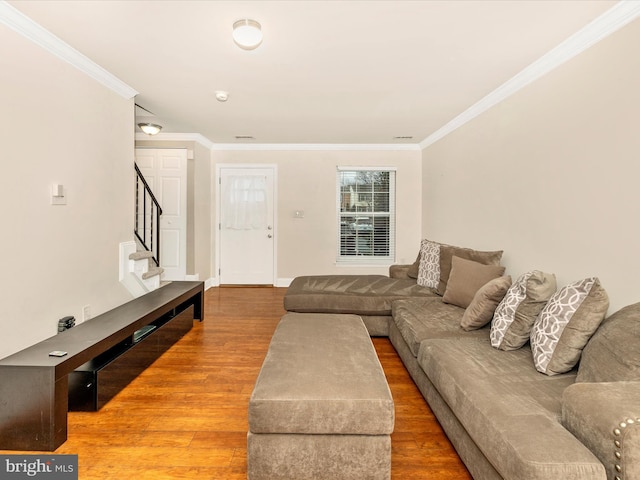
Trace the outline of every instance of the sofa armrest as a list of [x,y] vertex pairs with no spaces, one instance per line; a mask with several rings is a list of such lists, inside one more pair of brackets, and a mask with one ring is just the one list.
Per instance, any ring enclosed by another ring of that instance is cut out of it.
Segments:
[[397,279],[406,279],[410,278],[408,275],[408,270],[413,265],[409,264],[398,264],[396,265],[391,265],[389,268],[389,277]]
[[565,427],[596,455],[605,467],[608,479],[622,480],[636,478],[640,478],[640,381],[625,382],[575,383],[564,390],[562,402],[562,422]]

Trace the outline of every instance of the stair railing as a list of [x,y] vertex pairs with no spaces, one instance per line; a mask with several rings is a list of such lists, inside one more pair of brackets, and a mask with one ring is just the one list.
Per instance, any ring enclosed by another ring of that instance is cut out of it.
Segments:
[[162,209],[137,165],[134,163],[136,173],[135,212],[135,235],[145,249],[153,254],[153,260],[158,267],[160,264],[160,217],[162,214]]

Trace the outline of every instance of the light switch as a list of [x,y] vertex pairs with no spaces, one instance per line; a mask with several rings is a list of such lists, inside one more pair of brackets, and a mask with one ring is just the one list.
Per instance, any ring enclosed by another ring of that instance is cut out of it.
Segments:
[[64,185],[60,184],[53,184],[51,187],[51,205],[66,205],[67,201],[66,200]]
[[296,210],[294,213],[294,218],[304,218],[305,213],[304,210]]

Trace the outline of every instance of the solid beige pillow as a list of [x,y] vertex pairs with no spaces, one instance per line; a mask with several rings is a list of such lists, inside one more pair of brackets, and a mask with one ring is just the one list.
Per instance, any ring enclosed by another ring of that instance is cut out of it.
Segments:
[[452,256],[452,266],[448,281],[446,290],[442,298],[443,302],[453,304],[465,308],[469,306],[477,291],[488,282],[503,275],[505,268],[498,265],[485,265],[480,263],[455,256]]
[[473,330],[481,328],[490,322],[493,317],[495,309],[502,300],[513,282],[510,276],[501,276],[490,281],[478,290],[470,304],[466,309],[461,320],[461,328],[467,331]]
[[437,287],[437,293],[444,296],[452,267],[452,257],[454,256],[487,265],[500,265],[502,255],[503,251],[480,251],[448,245],[440,245],[439,254],[439,281]]

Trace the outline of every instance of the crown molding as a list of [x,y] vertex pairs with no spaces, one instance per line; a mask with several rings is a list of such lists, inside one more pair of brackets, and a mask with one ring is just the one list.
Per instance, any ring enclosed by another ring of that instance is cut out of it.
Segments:
[[180,133],[162,132],[156,135],[151,136],[138,132],[135,135],[135,141],[168,141],[185,142],[189,141],[196,142],[211,150],[218,151],[420,151],[420,146],[416,144],[307,144],[217,144],[211,141],[199,133]]
[[0,0],[0,22],[38,45],[59,58],[67,62],[100,83],[126,99],[131,99],[139,93],[107,71],[35,22],[5,1]]
[[162,132],[156,135],[151,136],[138,132],[135,135],[135,140],[140,141],[166,141],[189,142],[196,142],[210,150],[215,149],[215,144],[199,133],[174,133],[168,132],[166,133]]
[[539,78],[556,68],[603,39],[626,25],[640,16],[640,3],[636,0],[622,0],[590,23],[509,80],[419,143],[421,149],[426,148],[444,137]]
[[213,150],[222,151],[256,151],[260,150],[265,151],[420,151],[421,147],[417,144],[277,144],[213,144]]

